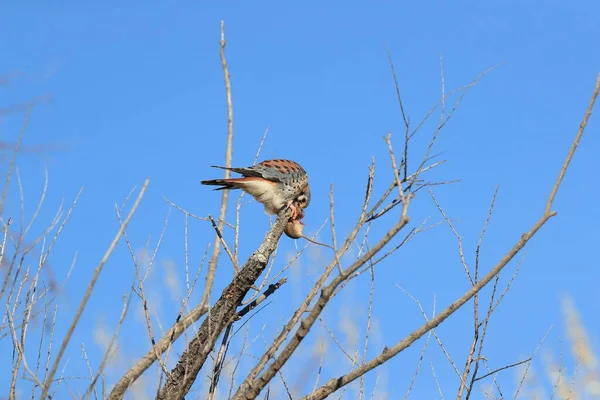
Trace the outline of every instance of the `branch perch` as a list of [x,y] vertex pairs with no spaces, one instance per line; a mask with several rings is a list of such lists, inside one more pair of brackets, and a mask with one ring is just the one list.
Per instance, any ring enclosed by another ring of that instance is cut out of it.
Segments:
[[233,279],[231,283],[224,289],[219,299],[211,309],[194,338],[190,342],[177,364],[172,370],[167,379],[157,398],[161,400],[174,399],[180,399],[190,390],[199,372],[213,348],[218,338],[230,322],[237,317],[237,308],[256,281],[264,270],[272,253],[276,248],[280,238],[291,214],[291,210],[284,210],[279,213],[275,224],[271,227],[259,249],[249,257],[242,269]]

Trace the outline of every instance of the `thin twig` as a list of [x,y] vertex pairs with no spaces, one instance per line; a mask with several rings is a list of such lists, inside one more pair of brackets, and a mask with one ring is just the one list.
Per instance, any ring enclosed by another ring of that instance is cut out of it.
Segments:
[[30,104],[18,138],[14,148],[12,157],[6,175],[5,179],[5,183],[2,194],[2,197],[0,201],[0,215],[2,215],[11,177],[11,174],[15,164],[16,158],[19,152],[21,143],[24,135],[25,130],[29,121],[33,107],[33,104]]
[[404,400],[408,399],[420,370],[424,356],[430,340],[432,331],[431,330],[428,334],[422,349],[421,352],[416,368],[408,388],[405,394],[404,399]]
[[442,390],[439,382],[436,375],[434,366],[432,360],[430,360],[430,364],[432,372],[433,377],[436,384],[436,386],[438,390],[438,392],[442,400],[444,400],[444,398]]
[[[231,90],[230,76],[227,63],[225,56],[225,50],[226,44],[224,28],[224,22],[222,19],[221,24],[220,57],[224,76],[224,80],[226,92],[228,129],[225,160],[225,167],[231,167],[233,146],[233,108]],[[208,306],[209,301],[215,277],[218,259],[220,252],[220,241],[215,241],[213,248],[213,252],[209,261],[204,292],[201,301],[201,305]],[[224,221],[226,214],[229,191],[225,189],[222,193],[221,207],[219,214],[219,219],[218,230],[222,232],[224,227]],[[226,169],[224,179],[230,178],[230,171]]]
[[530,361],[525,363],[526,365],[525,369],[522,375],[516,390],[515,389],[514,398],[515,400],[518,398],[519,394],[520,391],[523,386],[524,383],[528,372],[531,365],[531,362],[541,347],[543,343],[549,334],[553,327],[552,325],[551,325],[546,332],[542,338],[533,352],[530,358]]
[[496,373],[500,371],[515,367],[528,362],[532,361],[532,357],[528,358],[519,362],[502,367],[492,371],[475,379],[476,382]]
[[238,273],[240,269],[237,263],[236,258],[232,253],[227,245],[219,227],[216,223],[212,216],[209,215],[208,217],[212,225],[216,232],[218,238],[223,246],[223,247],[230,259],[233,265],[235,274],[236,273]]
[[233,322],[226,327],[216,359],[214,363],[212,375],[209,388],[207,400],[213,400],[216,393],[217,386],[222,369],[225,356],[228,345],[230,335],[233,324]]
[[[405,135],[404,150],[401,164],[404,168],[404,179],[406,180],[408,173],[408,147],[410,138],[409,136],[410,126],[410,122],[405,112],[399,86],[397,77],[389,48],[386,48],[386,51],[392,74],[398,102],[405,127]],[[395,169],[395,173],[397,174],[401,171]]]
[[398,169],[393,149],[391,142],[391,133],[390,133],[384,138],[387,144],[390,155],[392,166],[394,172],[394,176],[398,190],[399,194],[400,201],[404,204],[406,201],[406,197],[399,177],[397,173]]
[[334,255],[338,269],[339,273],[343,275],[343,270],[337,249],[337,243],[335,226],[334,209],[333,185],[333,184],[330,187],[330,191],[329,195],[330,199],[330,222],[332,238],[332,242],[334,253]]
[[[373,264],[370,265],[371,278],[369,294],[369,301],[367,313],[367,319],[365,331],[365,337],[363,349],[363,354],[362,358],[363,362],[367,359],[367,353],[369,341],[369,337],[371,330],[371,323],[373,303],[373,297],[375,285],[375,272]],[[363,399],[362,398],[364,390],[364,377],[361,377],[360,383],[359,398]]]
[[435,197],[431,189],[429,192],[432,199],[437,208],[447,224],[450,228],[455,236],[457,240],[460,259],[466,275],[469,281],[472,286],[476,283],[473,279],[470,272],[464,255],[462,238],[455,228],[451,221]]

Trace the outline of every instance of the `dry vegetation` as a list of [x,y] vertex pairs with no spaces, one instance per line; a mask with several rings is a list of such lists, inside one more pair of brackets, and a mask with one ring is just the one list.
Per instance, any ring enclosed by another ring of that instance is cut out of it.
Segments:
[[[420,123],[413,126],[405,112],[391,57],[390,64],[405,130],[399,135],[384,137],[393,170],[376,170],[375,161],[369,166],[360,195],[363,200],[351,233],[341,240],[336,234],[334,193],[330,194],[330,216],[320,229],[329,229],[333,251],[323,248],[319,258],[318,272],[311,285],[284,320],[274,321],[278,332],[264,344],[262,353],[247,350],[263,335],[251,336],[245,324],[271,295],[286,284],[291,267],[312,244],[307,243],[285,262],[275,255],[289,216],[288,211],[281,212],[256,251],[246,260],[239,260],[241,197],[237,198],[234,221],[226,221],[229,192],[223,191],[219,217],[198,216],[165,198],[175,215],[184,219],[185,269],[170,270],[166,286],[176,294],[178,314],[171,326],[158,322],[150,302],[151,277],[167,223],[154,249],[147,247],[141,255],[128,235],[128,228],[150,182],[146,180],[116,210],[120,228],[93,272],[85,293],[73,314],[61,314],[60,319],[69,318],[68,329],[61,337],[54,335],[58,309],[54,300],[68,282],[70,271],[56,283],[49,279],[47,261],[79,200],[78,195],[67,208],[61,207],[42,235],[30,239],[30,229],[44,204],[46,188],[32,217],[6,215],[4,204],[8,195],[23,200],[23,190],[16,162],[30,109],[8,165],[0,207],[2,230],[0,297],[4,305],[0,326],[0,340],[12,342],[13,354],[3,354],[2,362],[11,364],[10,386],[3,387],[9,398],[141,398],[178,399],[193,391],[187,398],[230,399],[279,398],[323,399],[334,393],[351,398],[374,397],[366,391],[365,374],[387,362],[423,337],[415,371],[405,371],[406,386],[401,395],[409,399],[414,383],[422,370],[428,346],[439,345],[456,374],[456,399],[481,396],[481,386],[487,398],[548,398],[541,376],[547,378],[556,399],[600,397],[596,358],[571,300],[564,300],[569,350],[577,368],[569,372],[556,358],[545,358],[546,371],[537,374],[534,356],[492,371],[482,353],[490,318],[508,292],[517,272],[502,285],[499,274],[554,214],[553,202],[588,122],[600,85],[600,74],[579,129],[543,209],[543,213],[491,268],[479,264],[479,250],[494,208],[495,192],[471,265],[463,251],[463,240],[431,190],[431,186],[450,183],[428,180],[428,172],[443,165],[444,161],[433,158],[436,139],[471,87],[490,71],[486,71],[467,86],[446,92],[442,70],[441,98]],[[367,351],[374,339],[372,312],[376,269],[383,267],[389,256],[407,246],[415,236],[434,226],[427,221],[414,223],[410,219],[411,204],[421,199],[434,200],[442,221],[456,236],[460,258],[470,286],[459,298],[429,316],[417,298],[406,292],[423,314],[423,324],[374,355]],[[102,270],[119,242],[124,242],[130,253],[137,280],[124,299],[117,326],[94,334],[105,350],[101,362],[91,365],[83,344],[79,355],[72,340],[73,330],[78,326]],[[344,315],[334,322],[324,319],[324,311],[351,281],[364,274],[370,276],[371,286],[363,301],[368,305],[363,335],[355,337],[353,349],[335,334],[331,324],[343,324]],[[464,305],[472,306],[474,331],[470,346],[460,364],[449,355],[435,329]],[[146,354],[135,361],[123,356],[120,347],[122,323],[129,317],[134,306],[140,309],[148,345]],[[298,357],[301,343],[318,326],[328,333],[311,349],[312,367],[295,377],[284,375],[283,368]],[[210,224],[216,233],[211,246],[202,249],[202,264],[196,271],[188,262],[188,252],[197,251],[199,244],[188,241],[188,226],[193,223]],[[225,166],[232,163],[233,129],[233,105],[222,25],[220,55],[223,69],[228,113]],[[324,367],[326,351],[333,346],[342,352],[349,366],[343,373],[333,374]],[[519,375],[517,393],[508,395],[496,380],[497,373],[513,368]],[[414,138],[422,133],[425,121],[438,120],[422,155],[412,151]],[[228,276],[235,271],[234,277],[222,290],[217,301],[210,303],[218,272]],[[66,358],[84,357],[88,371],[70,371]],[[111,363],[127,369],[118,379],[108,381],[105,376]],[[8,193],[9,183],[17,179],[19,193]],[[481,291],[487,284],[492,289],[484,296]],[[266,136],[266,132],[258,148],[257,159]],[[70,382],[70,376],[78,376],[77,384]],[[183,281],[184,290],[174,288]]]

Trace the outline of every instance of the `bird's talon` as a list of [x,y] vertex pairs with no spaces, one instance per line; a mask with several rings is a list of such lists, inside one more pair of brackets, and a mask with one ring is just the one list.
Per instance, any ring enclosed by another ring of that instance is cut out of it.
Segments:
[[290,204],[289,207],[291,211],[290,218],[292,220],[296,220],[298,216],[298,212],[296,206],[295,206],[292,204]]

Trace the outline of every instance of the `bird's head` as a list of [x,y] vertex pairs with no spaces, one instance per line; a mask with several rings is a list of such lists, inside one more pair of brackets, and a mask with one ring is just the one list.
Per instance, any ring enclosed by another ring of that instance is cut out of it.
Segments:
[[303,190],[301,194],[296,198],[296,202],[298,206],[302,209],[305,209],[310,203],[311,198],[311,194],[310,189],[308,185],[306,185]]

